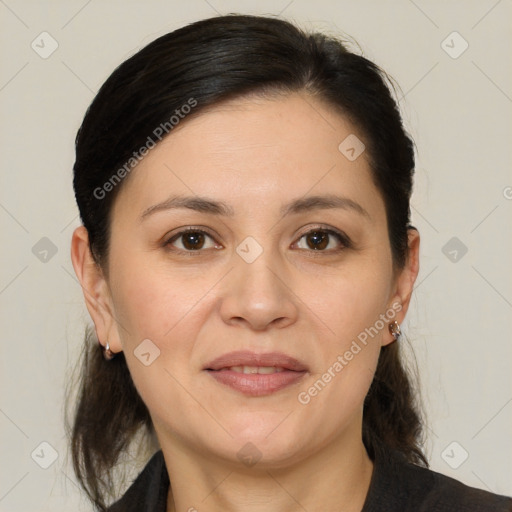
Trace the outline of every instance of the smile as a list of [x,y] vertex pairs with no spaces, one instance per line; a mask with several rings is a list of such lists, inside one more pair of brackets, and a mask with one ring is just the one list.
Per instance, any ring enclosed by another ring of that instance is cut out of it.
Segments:
[[264,396],[269,395],[299,382],[308,372],[306,366],[295,358],[285,354],[275,352],[260,354],[248,351],[239,351],[225,354],[215,359],[205,366],[204,370],[218,383],[228,387],[248,396]]

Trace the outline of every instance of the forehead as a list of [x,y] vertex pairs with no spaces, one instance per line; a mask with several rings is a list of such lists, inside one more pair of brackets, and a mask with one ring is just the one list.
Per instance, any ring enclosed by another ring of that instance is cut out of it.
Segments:
[[350,159],[338,148],[349,136],[362,140],[362,135],[342,116],[327,105],[306,94],[295,93],[271,98],[252,96],[228,101],[201,111],[195,116],[185,120],[143,158],[120,191],[120,198],[128,196],[130,208],[142,210],[174,193],[217,197],[235,205],[235,212],[250,209],[270,201],[285,202],[285,198],[322,193],[339,193],[367,203],[369,209],[379,208],[380,194],[374,186],[365,152],[355,159]]

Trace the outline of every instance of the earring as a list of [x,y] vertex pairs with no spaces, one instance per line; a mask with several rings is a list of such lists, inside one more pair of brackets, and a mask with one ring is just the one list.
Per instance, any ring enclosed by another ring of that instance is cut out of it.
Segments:
[[399,323],[396,321],[395,321],[389,324],[389,330],[390,334],[394,337],[395,341],[400,337],[401,333],[401,331]]
[[104,359],[108,361],[112,360],[115,356],[115,353],[113,353],[109,346],[109,342],[107,340],[106,345],[103,349],[103,355]]

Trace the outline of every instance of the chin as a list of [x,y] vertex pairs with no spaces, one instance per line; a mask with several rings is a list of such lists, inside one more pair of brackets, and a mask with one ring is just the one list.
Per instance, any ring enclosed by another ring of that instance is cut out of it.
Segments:
[[229,431],[233,437],[228,443],[223,443],[221,449],[223,458],[228,458],[237,465],[243,464],[248,467],[256,466],[260,469],[285,467],[295,461],[300,459],[305,437],[301,429],[285,424],[287,420],[283,421],[287,414],[265,414],[260,413],[245,415],[244,420],[232,425]]
[[288,467],[305,456],[296,442],[285,441],[282,437],[277,438],[271,441],[265,438],[257,439],[234,438],[231,443],[219,446],[212,450],[217,453],[220,458],[240,469],[260,470],[279,469]]

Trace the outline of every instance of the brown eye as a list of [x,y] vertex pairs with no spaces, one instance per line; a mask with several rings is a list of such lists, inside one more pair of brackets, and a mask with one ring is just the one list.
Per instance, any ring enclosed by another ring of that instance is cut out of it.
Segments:
[[[299,249],[303,249],[316,251],[327,252],[339,250],[350,247],[350,241],[347,237],[333,230],[327,229],[321,229],[317,228],[308,232],[301,236],[297,245]],[[303,239],[305,243],[301,242]]]
[[173,247],[179,251],[188,252],[198,252],[203,249],[208,249],[213,247],[217,247],[212,237],[203,231],[195,229],[190,229],[178,233],[168,240],[165,245]]
[[329,241],[329,236],[331,236],[326,233],[321,231],[314,231],[306,234],[306,242],[309,248],[315,250],[321,250],[325,249],[328,245]]
[[204,246],[205,237],[203,233],[197,232],[190,232],[180,236],[182,236],[182,243],[186,250],[195,250],[200,249]]
[[204,244],[204,235],[201,233],[186,233],[188,234],[182,235],[183,247],[188,250],[192,251],[196,249],[201,249]]

